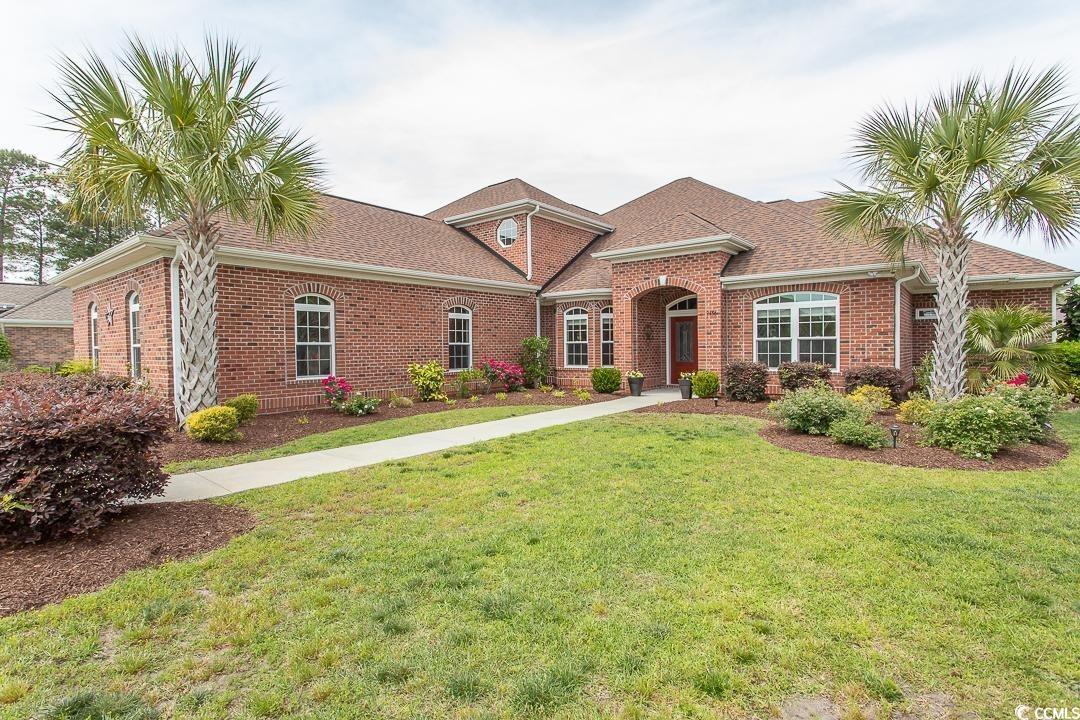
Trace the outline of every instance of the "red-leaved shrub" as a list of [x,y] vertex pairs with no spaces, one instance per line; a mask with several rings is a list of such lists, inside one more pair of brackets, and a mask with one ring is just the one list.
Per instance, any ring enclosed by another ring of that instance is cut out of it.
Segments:
[[871,385],[888,389],[892,394],[894,400],[900,400],[900,392],[903,385],[903,377],[899,369],[891,366],[875,365],[866,365],[849,369],[845,374],[845,390],[849,393],[864,385]]
[[150,392],[128,388],[129,380],[95,375],[67,377],[16,373],[5,376],[0,386],[0,499],[4,500],[0,516],[0,542],[34,542],[52,537],[82,534],[102,524],[109,513],[116,512],[126,498],[148,498],[162,492],[168,479],[155,462],[152,451],[157,444],[165,440],[171,423],[167,406]]
[[762,363],[737,361],[728,365],[724,371],[724,386],[727,396],[733,400],[745,402],[758,402],[766,399],[767,369]]

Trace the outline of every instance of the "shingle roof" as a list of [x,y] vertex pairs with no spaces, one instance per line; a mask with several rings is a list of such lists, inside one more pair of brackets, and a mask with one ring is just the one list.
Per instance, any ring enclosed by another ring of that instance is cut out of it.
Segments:
[[[314,239],[282,237],[270,243],[256,234],[253,227],[245,223],[224,218],[220,220],[221,246],[260,250],[465,277],[519,283],[525,283],[524,274],[467,233],[426,217],[324,194],[323,199],[324,217]],[[177,228],[169,227],[154,233],[168,236]]]
[[54,286],[32,286],[43,290],[34,299],[0,316],[0,323],[8,321],[72,321],[72,292],[69,288]]
[[[881,263],[885,258],[876,250],[859,242],[839,240],[825,233],[815,212],[828,200],[822,198],[801,202],[786,200],[769,203],[755,202],[691,178],[681,178],[603,214],[602,219],[616,227],[614,231],[599,238],[545,287],[546,293],[611,287],[611,267],[608,261],[593,258],[592,253],[623,247],[664,242],[681,217],[694,216],[709,225],[753,243],[755,249],[734,255],[724,270],[724,276],[752,275]],[[982,243],[974,243],[970,259],[970,274],[1057,272],[1067,268]],[[915,249],[909,259],[923,261],[928,273],[934,275],[935,265],[923,250]]]
[[542,202],[560,209],[596,220],[602,217],[594,212],[567,202],[520,179],[512,178],[480,189],[427,214],[428,218],[442,220],[446,218],[516,201],[528,199]]
[[42,285],[23,283],[0,282],[0,307],[10,305],[21,306],[48,292],[53,288],[47,285]]

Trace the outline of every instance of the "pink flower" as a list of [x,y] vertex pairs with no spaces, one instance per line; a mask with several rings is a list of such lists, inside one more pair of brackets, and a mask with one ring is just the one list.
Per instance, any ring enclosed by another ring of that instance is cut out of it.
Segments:
[[1030,379],[1028,373],[1021,373],[1006,382],[1008,385],[1016,387],[1027,385]]

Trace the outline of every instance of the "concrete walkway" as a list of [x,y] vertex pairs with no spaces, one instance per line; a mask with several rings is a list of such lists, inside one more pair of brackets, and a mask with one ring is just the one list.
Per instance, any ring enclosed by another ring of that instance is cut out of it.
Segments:
[[387,461],[417,456],[475,443],[583,420],[620,413],[647,406],[679,399],[678,389],[662,389],[645,392],[641,397],[623,397],[612,400],[441,430],[408,435],[389,439],[196,472],[179,474],[172,477],[164,495],[154,498],[152,502],[182,501],[216,497],[250,489],[275,485],[306,477],[372,465]]

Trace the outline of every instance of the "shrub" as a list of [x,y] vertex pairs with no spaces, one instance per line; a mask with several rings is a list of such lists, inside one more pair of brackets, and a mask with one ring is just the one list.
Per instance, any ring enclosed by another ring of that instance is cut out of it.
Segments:
[[475,395],[469,397],[469,402],[472,403],[477,403],[480,401],[480,397]]
[[692,383],[693,393],[700,398],[711,398],[717,396],[719,389],[719,378],[716,372],[706,370],[701,370],[693,374]]
[[966,457],[990,459],[1003,448],[1025,442],[1031,438],[1033,420],[1027,412],[996,395],[973,396],[968,395],[954,400],[936,403],[926,418],[924,426],[924,441],[929,445],[950,449]]
[[238,415],[239,423],[244,424],[249,422],[257,416],[258,408],[258,399],[256,395],[252,393],[238,395],[223,404],[236,410]]
[[820,363],[804,362],[785,362],[780,364],[777,373],[779,384],[782,390],[791,391],[812,386],[820,381],[828,382],[831,377],[831,369],[826,365]]
[[322,386],[325,397],[332,408],[339,410],[352,393],[353,388],[349,382],[344,378],[338,377],[334,375],[330,375],[322,380]]
[[5,361],[10,361],[12,358],[12,352],[10,342],[4,333],[0,332],[0,360]]
[[924,425],[927,416],[935,405],[934,401],[922,396],[917,396],[900,403],[896,417],[902,422],[918,425]]
[[56,374],[65,377],[76,375],[83,375],[92,374],[95,370],[93,361],[89,359],[73,359],[61,363],[56,370]]
[[0,514],[0,541],[33,542],[54,536],[82,534],[102,524],[108,514],[118,511],[126,499],[147,498],[162,492],[168,479],[154,459],[154,448],[167,438],[171,414],[160,398],[142,391],[126,389],[127,380],[88,376],[66,378],[17,374],[5,376],[0,386],[0,497],[9,497],[8,511]]
[[506,392],[497,392],[494,396],[496,400],[501,401],[505,401],[508,396]]
[[1024,411],[1030,416],[1032,421],[1029,430],[1029,438],[1036,442],[1045,442],[1050,436],[1050,425],[1053,415],[1062,398],[1047,386],[1040,386],[999,384],[992,389],[991,395],[1001,398],[1011,405]]
[[771,403],[767,413],[786,428],[804,433],[817,435],[826,434],[833,423],[847,416],[855,416],[865,422],[868,412],[866,407],[834,391],[824,384],[820,383],[812,387],[804,388],[785,394],[781,400]]
[[591,377],[592,386],[595,391],[599,393],[609,394],[615,392],[620,388],[622,380],[621,372],[617,369],[612,367],[597,367],[592,370]]
[[934,358],[932,353],[926,353],[914,369],[914,379],[916,388],[927,393],[931,390],[934,365]]
[[[551,394],[553,398],[562,398],[566,396],[566,392],[562,390],[553,390]],[[504,399],[505,399],[505,394],[502,394]]]
[[551,373],[549,358],[550,339],[545,337],[527,337],[522,342],[522,351],[520,359],[525,383],[534,388],[538,387]]
[[869,385],[887,389],[891,394],[894,400],[899,399],[899,394],[903,385],[903,378],[900,370],[892,366],[874,365],[868,365],[849,369],[845,374],[845,391],[851,393],[861,386]]
[[475,383],[483,383],[482,393],[487,391],[487,375],[483,369],[479,368],[470,368],[462,370],[453,375],[453,380],[456,391],[459,398],[464,398],[470,395],[470,384]]
[[883,387],[872,385],[861,385],[850,394],[850,398],[855,401],[865,404],[875,412],[886,410],[893,406],[891,390]]
[[748,402],[759,402],[766,398],[766,386],[768,374],[766,367],[762,363],[748,362],[735,362],[728,365],[724,372],[725,380],[725,390],[728,397],[733,400]]
[[837,442],[841,444],[864,447],[870,449],[876,449],[886,446],[888,439],[885,429],[873,422],[868,422],[857,414],[849,414],[832,423],[828,430],[828,435]]
[[38,364],[29,364],[23,368],[23,372],[29,374],[36,374],[43,375],[52,374],[52,368]]
[[390,406],[394,408],[405,408],[413,406],[413,402],[409,397],[392,394],[389,400]]
[[409,364],[408,369],[409,378],[420,401],[427,401],[441,399],[443,386],[445,381],[445,370],[437,361],[433,360],[423,364]]
[[358,416],[362,416],[376,412],[378,406],[381,402],[380,398],[369,397],[361,395],[353,395],[341,406],[341,412],[349,415]]
[[486,360],[483,365],[484,370],[489,381],[493,383],[497,382],[502,384],[507,391],[513,391],[521,387],[524,382],[524,374],[521,366],[514,363],[492,360]]
[[582,402],[587,402],[592,400],[592,397],[588,390],[584,388],[578,388],[573,391],[575,396]]
[[1061,358],[1063,362],[1072,376],[1080,377],[1080,340],[1059,342]]
[[228,442],[240,439],[241,435],[238,430],[239,422],[239,413],[235,408],[219,405],[194,412],[188,416],[185,426],[185,430],[188,436],[197,441],[204,442]]

